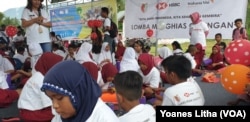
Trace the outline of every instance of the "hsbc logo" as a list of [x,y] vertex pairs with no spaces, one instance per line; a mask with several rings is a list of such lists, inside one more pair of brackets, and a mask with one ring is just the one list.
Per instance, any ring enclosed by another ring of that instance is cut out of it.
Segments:
[[157,10],[163,10],[169,7],[179,7],[180,5],[180,3],[171,3],[161,2],[156,5]]
[[162,10],[167,8],[168,6],[169,5],[165,2],[161,2],[157,4],[156,7],[158,10]]

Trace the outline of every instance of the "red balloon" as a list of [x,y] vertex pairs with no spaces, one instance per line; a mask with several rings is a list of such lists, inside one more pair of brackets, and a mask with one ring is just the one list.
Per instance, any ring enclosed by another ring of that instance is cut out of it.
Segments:
[[231,42],[225,50],[224,54],[227,61],[231,64],[241,64],[247,66],[249,66],[250,64],[250,51],[249,46],[250,48],[250,42],[247,40],[243,40],[243,39],[241,40],[235,40]]
[[152,29],[148,29],[146,33],[148,37],[152,37],[154,32],[153,31]]
[[94,20],[94,26],[100,28],[98,27],[102,27],[102,23],[103,24],[101,20]]
[[88,23],[87,23],[90,28],[94,27],[95,25],[94,24],[94,20],[89,20]]
[[97,35],[96,32],[92,32],[91,35],[91,40],[96,40],[97,39]]
[[6,27],[6,34],[10,37],[12,37],[16,35],[17,33],[17,28],[14,26],[10,25]]

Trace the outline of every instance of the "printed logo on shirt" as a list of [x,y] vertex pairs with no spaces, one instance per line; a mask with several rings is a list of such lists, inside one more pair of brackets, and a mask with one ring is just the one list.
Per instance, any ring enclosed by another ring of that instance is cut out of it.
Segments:
[[186,97],[188,97],[195,94],[193,93],[189,93],[188,92],[184,93],[185,98]]

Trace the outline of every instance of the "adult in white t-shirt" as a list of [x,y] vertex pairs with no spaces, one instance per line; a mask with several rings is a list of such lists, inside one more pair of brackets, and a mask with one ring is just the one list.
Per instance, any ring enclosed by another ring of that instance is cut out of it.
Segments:
[[103,24],[104,40],[104,42],[108,42],[109,43],[111,52],[115,52],[114,47],[115,46],[113,42],[114,42],[114,38],[110,37],[110,35],[109,31],[111,28],[111,19],[108,17],[109,13],[109,9],[107,7],[103,7],[102,9],[101,7],[101,15],[104,19]]
[[40,0],[29,0],[26,7],[24,8],[21,19],[22,21],[22,25],[25,29],[26,30],[27,42],[28,46],[31,43],[39,43],[41,46],[43,50],[43,52],[51,52],[51,41],[49,35],[49,29],[52,25],[50,21],[50,17],[46,10],[44,8]]
[[163,97],[162,105],[165,106],[196,106],[194,105],[199,106],[204,105],[205,100],[202,92],[199,86],[194,79],[190,78],[192,73],[191,64],[189,60],[184,56],[180,56],[174,55],[176,56],[171,56],[162,61],[162,66],[163,66],[166,73],[167,79],[170,84],[172,84],[172,86],[171,86],[165,90]]
[[197,12],[195,12],[191,14],[190,17],[192,21],[192,23],[190,25],[189,33],[191,37],[190,38],[190,44],[195,45],[195,44],[200,43],[205,51],[206,43],[206,38],[209,32],[209,29],[206,23],[201,20],[201,17],[199,13]]

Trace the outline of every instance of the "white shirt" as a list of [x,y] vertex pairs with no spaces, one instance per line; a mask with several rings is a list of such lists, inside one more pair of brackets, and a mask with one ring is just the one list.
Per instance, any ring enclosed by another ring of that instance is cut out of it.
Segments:
[[39,89],[42,87],[44,76],[39,72],[35,72],[29,79],[24,86],[20,95],[18,102],[18,108],[20,109],[24,109],[32,111],[39,110],[48,107],[52,105],[52,102],[48,96],[43,92]]
[[[105,18],[104,21],[104,28],[107,27],[111,27],[111,22],[110,18]],[[107,30],[106,32],[105,30],[104,35],[107,34],[105,35],[110,35],[110,34]]]
[[[40,43],[44,43],[51,42],[49,35],[49,28],[42,26],[40,26],[43,32],[41,33],[39,33],[39,25],[35,23],[25,28],[26,32],[27,39],[27,43],[29,44],[33,42]],[[31,20],[32,19],[36,18],[39,16],[33,11],[28,10],[30,9],[25,8],[23,11],[21,19],[23,19],[27,21]],[[49,22],[50,22],[50,17],[46,10],[45,9],[41,9],[41,15],[42,15],[44,19],[43,21],[44,23]]]
[[166,89],[163,96],[163,100],[162,105],[165,106],[173,105],[178,106],[200,106],[204,105],[205,102],[203,94],[199,86],[196,82],[196,81],[191,78],[190,77],[187,81],[174,85]]
[[7,79],[7,74],[2,71],[0,71],[0,89],[8,89],[9,87],[9,86],[6,79]]
[[139,72],[143,78],[143,84],[148,84],[150,87],[155,88],[159,88],[159,85],[161,81],[160,74],[159,70],[154,67],[153,67],[148,75],[145,76],[140,69]]
[[120,117],[119,118],[120,122],[156,122],[156,113],[154,108],[150,105],[145,104],[141,104],[139,105],[138,105],[133,108],[128,112],[122,116]]
[[185,53],[184,56],[189,60],[191,64],[191,68],[194,69],[195,69],[196,65],[196,62],[193,56],[192,57],[190,53]]
[[110,107],[109,107],[99,98],[90,117],[85,121],[88,122],[119,122],[119,120],[112,110],[111,109]]
[[23,63],[25,62],[25,61],[28,57],[29,56],[22,55],[18,53],[17,53],[12,57],[18,59]]
[[7,58],[3,58],[1,55],[0,61],[1,59],[0,64],[0,70],[6,72],[6,71],[15,70],[13,65]]
[[65,56],[66,58],[66,55],[63,51],[58,49],[58,50],[52,52],[55,54],[60,56],[64,58]]
[[168,47],[162,47],[157,50],[160,57],[164,59],[174,54],[173,53]]
[[190,29],[189,31],[191,35],[190,42],[190,44],[194,45],[198,43],[199,43],[204,47],[206,47],[206,39],[205,32],[208,31],[209,31],[207,24],[204,22],[200,22],[197,24],[190,24]]
[[173,54],[176,55],[183,55],[183,51],[180,49],[175,49],[174,51],[173,49]]

